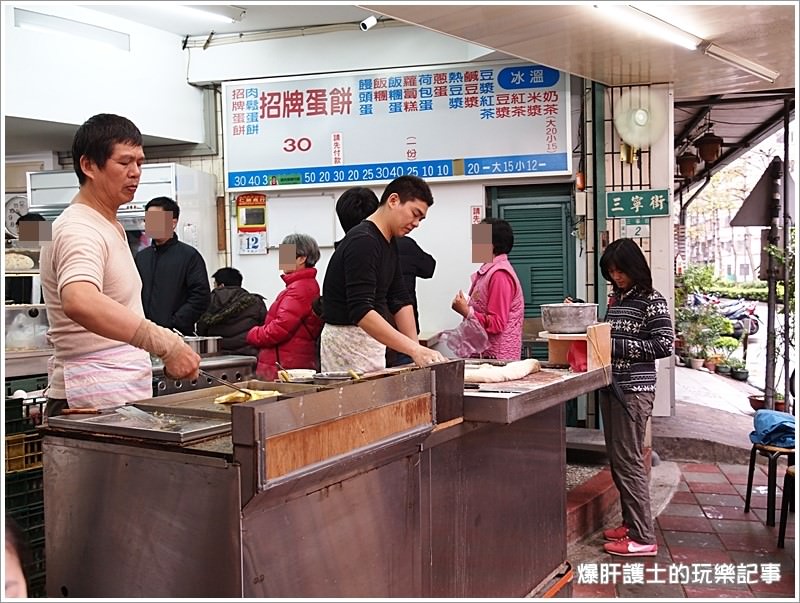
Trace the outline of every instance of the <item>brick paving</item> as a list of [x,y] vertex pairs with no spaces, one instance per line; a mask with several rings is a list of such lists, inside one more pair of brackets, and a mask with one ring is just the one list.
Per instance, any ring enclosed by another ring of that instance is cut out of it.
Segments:
[[747,466],[733,464],[678,462],[681,477],[669,501],[656,518],[658,556],[646,558],[627,558],[604,554],[602,532],[595,533],[583,546],[596,546],[597,553],[585,560],[572,559],[574,574],[571,591],[574,598],[790,598],[797,599],[795,566],[796,547],[794,512],[789,514],[784,550],[777,547],[782,485],[786,462],[779,464],[776,527],[766,526],[766,466],[756,465],[750,513],[744,513]]

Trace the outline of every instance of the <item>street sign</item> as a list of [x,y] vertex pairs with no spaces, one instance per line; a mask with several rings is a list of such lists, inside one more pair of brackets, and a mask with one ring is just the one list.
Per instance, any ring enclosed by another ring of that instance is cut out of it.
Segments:
[[650,218],[628,218],[623,221],[622,232],[623,237],[632,238],[646,238],[650,236]]
[[608,218],[623,218],[665,216],[670,216],[669,197],[669,189],[654,189],[650,190],[616,191],[606,192],[606,206]]

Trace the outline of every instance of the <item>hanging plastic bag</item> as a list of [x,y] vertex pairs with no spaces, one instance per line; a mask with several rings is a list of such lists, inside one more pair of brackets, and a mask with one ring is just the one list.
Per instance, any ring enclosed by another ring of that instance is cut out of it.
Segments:
[[588,364],[587,355],[587,341],[573,341],[570,346],[567,353],[567,360],[573,372],[586,372]]
[[446,345],[457,357],[462,358],[477,357],[488,348],[489,344],[488,334],[472,312],[465,318],[462,321],[456,328],[444,331],[440,335],[440,341]]

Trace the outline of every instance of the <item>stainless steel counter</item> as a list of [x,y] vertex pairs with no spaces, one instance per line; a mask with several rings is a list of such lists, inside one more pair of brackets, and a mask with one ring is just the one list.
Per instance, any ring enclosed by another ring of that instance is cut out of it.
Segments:
[[481,385],[481,390],[464,390],[464,420],[508,424],[558,405],[577,396],[610,384],[610,366],[586,372],[573,372],[569,370],[543,369],[520,380]]
[[[44,437],[45,499],[60,502],[46,510],[47,594],[75,597],[426,597],[524,597],[538,588],[566,559],[565,425],[561,400],[603,385],[602,373],[543,372],[525,393],[467,393],[463,416],[448,418],[461,407],[442,393],[463,390],[463,361],[387,375],[322,388],[292,389],[280,397],[231,406],[232,435],[182,445],[153,442],[147,445],[115,436],[98,437],[49,428]],[[220,388],[156,397],[151,404],[206,409]],[[447,417],[436,424],[440,401]],[[103,499],[102,513],[97,512],[96,500]]]

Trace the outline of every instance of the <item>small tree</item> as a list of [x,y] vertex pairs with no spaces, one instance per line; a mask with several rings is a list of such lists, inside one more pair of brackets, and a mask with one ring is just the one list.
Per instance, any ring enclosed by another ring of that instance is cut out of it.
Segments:
[[676,326],[690,357],[698,358],[706,358],[715,341],[730,328],[730,321],[721,315],[714,307],[707,306],[677,308],[676,313]]

